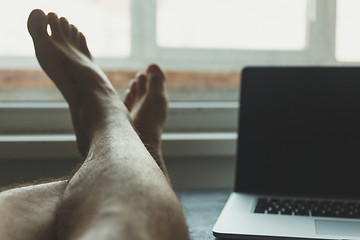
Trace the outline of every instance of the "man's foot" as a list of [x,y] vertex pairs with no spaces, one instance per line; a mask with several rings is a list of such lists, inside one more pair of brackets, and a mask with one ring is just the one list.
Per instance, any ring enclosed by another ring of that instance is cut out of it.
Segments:
[[[94,62],[88,49],[84,35],[78,31],[76,27],[69,24],[65,18],[58,18],[54,12],[47,15],[41,10],[33,10],[28,19],[28,29],[33,39],[37,58],[42,68],[53,81],[62,93],[69,105],[76,135],[78,147],[82,156],[86,156],[88,152],[92,133],[98,122],[104,121],[105,115],[117,108],[124,112],[125,108],[117,93],[104,73]],[[134,81],[124,102],[130,111],[135,128],[160,167],[167,174],[162,158],[161,149],[161,134],[167,111],[167,99],[164,87],[164,73],[155,65],[150,65],[145,74],[139,75]],[[51,37],[47,32],[47,23],[51,28]]]
[[[46,16],[42,10],[33,10],[28,19],[28,29],[33,39],[37,58],[42,68],[52,80],[62,93],[69,105],[77,139],[78,148],[82,156],[86,156],[88,152],[93,131],[98,130],[97,126],[99,122],[107,121],[106,115],[117,109],[122,112],[126,112],[126,109],[118,95],[103,71],[95,64],[88,49],[84,35],[78,31],[76,27],[69,24],[65,18],[58,18],[55,13],[50,13]],[[51,29],[51,37],[47,32],[47,24],[49,24]]]
[[127,94],[124,100],[124,102],[130,113],[134,126],[143,142],[155,160],[163,171],[166,176],[167,172],[162,158],[161,147],[161,137],[162,131],[167,115],[167,102],[168,104],[167,96],[164,85],[165,83],[165,77],[163,73],[157,65],[150,65],[147,69],[145,73],[139,74],[132,81]]

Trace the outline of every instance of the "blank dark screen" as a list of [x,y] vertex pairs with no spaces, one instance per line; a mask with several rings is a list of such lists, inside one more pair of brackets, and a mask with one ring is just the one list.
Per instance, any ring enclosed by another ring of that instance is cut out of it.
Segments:
[[236,191],[259,193],[289,194],[304,195],[320,195],[356,197],[360,197],[360,177],[358,163],[360,159],[360,68],[341,67],[314,67],[310,68],[298,67],[291,68],[245,68],[242,73],[239,119],[238,153],[236,181]]

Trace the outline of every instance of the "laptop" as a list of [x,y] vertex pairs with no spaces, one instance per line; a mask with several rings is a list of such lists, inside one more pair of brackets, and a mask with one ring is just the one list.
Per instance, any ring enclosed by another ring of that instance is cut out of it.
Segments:
[[213,229],[213,234],[218,238],[263,239],[360,239],[360,89],[360,68],[356,67],[247,67],[242,71],[237,150],[237,160],[235,186]]

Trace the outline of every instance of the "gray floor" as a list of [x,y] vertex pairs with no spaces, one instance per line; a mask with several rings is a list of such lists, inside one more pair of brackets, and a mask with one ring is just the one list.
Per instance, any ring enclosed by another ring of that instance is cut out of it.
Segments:
[[190,234],[191,240],[212,240],[216,239],[212,233],[212,229],[219,215],[227,200],[231,192],[230,188],[225,190],[206,190],[202,191],[197,190],[191,191],[181,191],[178,193],[180,198],[188,225]]

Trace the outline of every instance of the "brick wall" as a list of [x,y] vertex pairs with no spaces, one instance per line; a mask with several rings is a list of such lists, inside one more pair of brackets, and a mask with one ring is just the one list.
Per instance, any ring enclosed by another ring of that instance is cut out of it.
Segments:
[[[166,85],[170,96],[174,96],[175,99],[180,100],[188,99],[191,100],[197,100],[195,99],[205,100],[214,98],[227,100],[235,98],[239,85],[240,73],[236,72],[197,72],[175,71],[168,71],[165,73],[167,78]],[[35,71],[5,70],[0,70],[0,101],[9,100],[37,100],[58,100],[60,96],[55,86],[43,71],[39,70]],[[135,76],[136,72],[132,71],[123,71],[119,72],[105,72],[115,87],[121,94],[128,86],[129,80]],[[227,96],[229,92],[233,93],[231,97]]]

